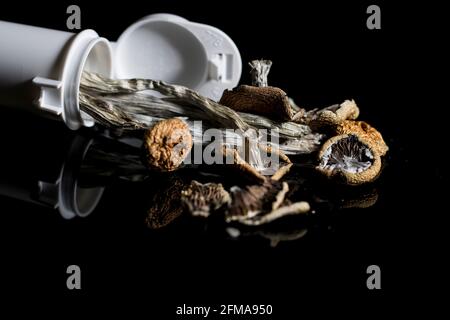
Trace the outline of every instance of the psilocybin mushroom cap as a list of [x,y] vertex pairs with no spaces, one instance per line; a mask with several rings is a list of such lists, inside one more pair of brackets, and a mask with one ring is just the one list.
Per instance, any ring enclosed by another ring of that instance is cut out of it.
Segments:
[[180,119],[175,118],[160,121],[151,128],[147,130],[144,136],[143,146],[144,150],[144,163],[151,169],[155,169],[161,171],[174,171],[180,166],[191,150],[193,143],[192,136],[187,123]]
[[374,181],[379,175],[381,168],[381,157],[377,150],[373,148],[370,142],[364,137],[353,134],[345,134],[332,137],[324,143],[319,153],[319,165],[315,168],[327,177],[332,178],[349,185],[359,185]]
[[389,148],[385,142],[380,132],[373,127],[367,123],[363,121],[357,121],[345,120],[338,125],[336,129],[336,134],[339,135],[348,134],[348,135],[352,134],[356,135],[361,138],[365,139],[370,146],[377,151],[380,156],[384,156],[387,152]]

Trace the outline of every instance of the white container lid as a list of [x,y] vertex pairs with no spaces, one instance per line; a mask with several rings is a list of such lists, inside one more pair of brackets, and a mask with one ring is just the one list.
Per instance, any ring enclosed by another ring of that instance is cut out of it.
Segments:
[[145,78],[164,81],[169,83],[183,85],[195,90],[212,99],[219,100],[224,90],[235,87],[238,83],[241,75],[242,65],[241,57],[238,49],[234,43],[225,33],[218,29],[204,24],[194,23],[175,15],[167,14],[155,14],[140,19],[125,30],[116,43],[113,43],[114,59],[114,74],[116,78]]

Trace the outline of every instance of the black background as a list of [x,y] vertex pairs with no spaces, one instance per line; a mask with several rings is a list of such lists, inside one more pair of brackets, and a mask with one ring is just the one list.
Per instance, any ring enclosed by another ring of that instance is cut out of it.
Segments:
[[[445,168],[437,159],[445,133],[445,106],[434,99],[443,86],[434,84],[430,92],[424,88],[445,73],[437,58],[443,54],[434,45],[444,40],[439,33],[444,22],[438,15],[443,9],[433,5],[400,3],[396,6],[379,1],[382,13],[382,30],[366,29],[366,8],[371,3],[286,2],[202,1],[97,2],[81,1],[82,29],[91,28],[110,40],[115,40],[131,23],[148,14],[163,12],[178,14],[190,20],[216,26],[232,38],[240,50],[244,64],[242,82],[248,82],[246,62],[260,57],[274,60],[269,83],[282,88],[303,107],[321,107],[354,98],[362,111],[360,118],[372,124],[381,131],[390,147],[383,176],[377,183],[379,199],[376,205],[365,210],[350,210],[328,213],[311,223],[308,236],[298,241],[283,243],[274,250],[262,239],[231,240],[207,225],[182,219],[162,231],[151,231],[145,227],[138,202],[150,191],[138,185],[116,182],[109,185],[98,208],[88,218],[65,221],[54,211],[0,196],[2,265],[2,289],[10,301],[40,301],[43,308],[49,310],[61,301],[69,303],[70,312],[93,305],[104,311],[123,309],[131,312],[139,310],[151,318],[175,318],[176,306],[186,304],[206,305],[235,304],[274,304],[274,318],[300,318],[307,310],[319,315],[356,315],[360,318],[396,311],[400,314],[423,307],[421,297],[434,291],[425,285],[439,285],[444,271],[434,256],[443,253],[436,244],[443,240],[437,219],[445,213],[440,201],[444,196]],[[2,116],[2,178],[30,181],[42,175],[52,175],[64,157],[68,141],[75,135],[61,124],[25,117],[17,127],[9,119],[19,115],[7,110]],[[65,30],[67,3],[12,3],[1,7],[0,19],[51,28]],[[77,263],[82,268],[82,291],[66,290],[66,266]],[[372,264],[380,265],[382,272],[382,291],[369,291],[366,287],[366,267]]]

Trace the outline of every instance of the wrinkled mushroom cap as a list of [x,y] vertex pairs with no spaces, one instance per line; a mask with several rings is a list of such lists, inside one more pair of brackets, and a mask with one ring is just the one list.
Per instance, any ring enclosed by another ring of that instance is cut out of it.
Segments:
[[183,213],[183,209],[180,200],[182,190],[185,185],[182,179],[175,176],[166,178],[158,185],[157,192],[153,194],[149,200],[150,205],[147,211],[146,223],[149,228],[154,229],[158,229],[164,227],[172,222]]
[[338,135],[348,134],[352,134],[364,138],[371,147],[372,148],[377,151],[380,156],[384,156],[389,149],[382,136],[381,133],[367,123],[363,121],[356,121],[346,120],[339,124],[336,130]]
[[151,128],[147,130],[144,136],[144,142],[143,147],[145,152],[144,157],[145,164],[151,169],[155,169],[161,171],[173,171],[177,169],[190,152],[193,143],[191,134],[188,126],[183,120],[176,118],[159,121]]
[[242,85],[231,90],[225,90],[220,100],[220,103],[236,111],[241,112],[253,113],[282,121],[287,121],[291,120],[294,114],[288,97],[285,91],[277,87],[272,87],[268,86],[264,87],[259,87],[244,85]]
[[196,181],[192,180],[190,184],[183,189],[181,193],[181,200],[193,216],[208,217],[212,211],[217,210],[225,204],[227,204],[231,201],[229,193],[223,188],[222,184],[210,183],[203,184]]

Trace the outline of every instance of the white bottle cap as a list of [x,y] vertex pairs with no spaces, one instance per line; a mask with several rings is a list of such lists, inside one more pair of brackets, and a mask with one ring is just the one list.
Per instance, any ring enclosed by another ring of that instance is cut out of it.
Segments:
[[224,90],[234,87],[238,84],[241,74],[242,66],[241,57],[238,49],[234,43],[225,33],[218,29],[204,24],[194,23],[175,15],[167,14],[154,14],[141,19],[126,29],[113,46],[114,54],[114,73],[116,78],[146,78],[165,81],[169,83],[183,85],[195,90],[208,97],[215,100],[219,100]]

